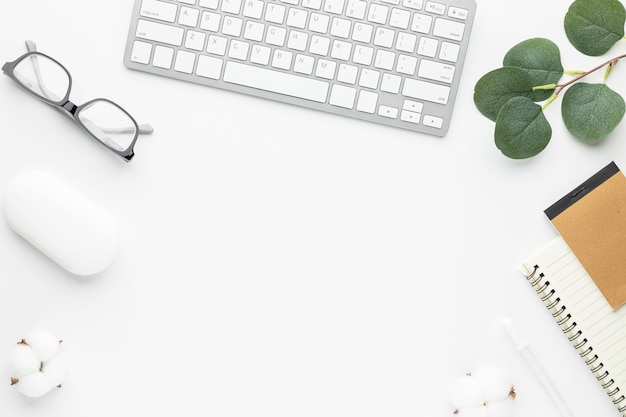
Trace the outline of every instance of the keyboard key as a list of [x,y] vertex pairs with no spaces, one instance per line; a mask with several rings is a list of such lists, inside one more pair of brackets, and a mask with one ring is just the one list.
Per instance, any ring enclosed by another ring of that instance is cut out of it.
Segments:
[[443,125],[443,120],[442,118],[428,115],[425,115],[423,119],[423,124],[426,126],[437,128],[441,128]]
[[177,6],[174,4],[156,0],[143,0],[140,11],[140,15],[144,17],[150,18],[172,23],[176,21]]
[[313,35],[309,49],[309,52],[316,55],[325,56],[328,54],[330,46],[330,39],[328,38],[317,36],[318,35]]
[[264,46],[258,45],[254,45],[251,52],[250,61],[253,63],[264,65],[269,65],[270,56],[271,52],[271,48]]
[[223,0],[222,3],[221,10],[224,12],[234,14],[239,14],[241,6],[241,1],[243,0]]
[[222,33],[226,35],[237,37],[241,35],[243,24],[243,20],[238,18],[227,16],[224,20],[222,29]]
[[179,50],[176,55],[176,59],[174,68],[176,71],[188,74],[191,74],[193,71],[195,63],[195,54],[190,52]]
[[417,54],[433,58],[436,54],[439,42],[437,39],[429,38],[425,37],[421,37],[417,49]]
[[324,7],[324,11],[328,13],[336,14],[338,15],[343,13],[343,10],[345,1],[343,0],[325,0]]
[[330,19],[329,16],[316,13],[312,13],[309,25],[309,30],[318,33],[323,34],[327,33]]
[[450,62],[457,62],[460,51],[460,46],[461,45],[447,42],[443,42],[439,55],[439,59]]
[[303,29],[305,28],[308,16],[308,12],[304,10],[295,8],[290,8],[288,12],[287,22],[286,22],[288,26]]
[[362,20],[366,17],[367,4],[365,1],[359,0],[350,0],[347,5],[346,16],[349,17]]
[[367,66],[371,65],[373,58],[374,49],[369,47],[363,46],[356,46],[354,55],[353,56],[353,60],[355,63]]
[[371,22],[381,24],[385,24],[387,20],[387,16],[389,12],[389,7],[383,5],[372,3],[370,6],[368,15],[367,20]]
[[358,73],[359,68],[355,66],[346,64],[340,64],[337,76],[337,80],[343,83],[351,84],[355,84],[357,79]]
[[259,19],[262,17],[262,13],[264,5],[264,2],[259,0],[246,0],[244,4],[243,16],[251,18]]
[[453,80],[455,71],[455,67],[453,65],[422,59],[419,66],[418,75],[423,78],[446,83],[451,83]]
[[395,48],[402,52],[413,53],[415,49],[417,41],[417,35],[412,34],[403,32],[399,32],[396,43]]
[[387,48],[391,48],[393,44],[395,36],[395,31],[391,29],[381,28],[377,28],[374,40],[374,45],[383,47]]
[[250,21],[246,22],[246,26],[244,34],[244,38],[250,40],[256,41],[258,42],[262,41],[265,29],[265,25],[261,23]]
[[380,76],[380,73],[381,72],[365,68],[361,70],[361,75],[359,81],[359,86],[368,88],[373,89],[377,89]]
[[223,56],[226,52],[227,42],[227,38],[222,37],[214,35],[210,35],[208,41],[207,52],[217,55]]
[[139,41],[135,41],[132,52],[131,59],[134,62],[145,64],[149,64],[152,51],[152,45],[153,44]]
[[432,22],[432,18],[431,16],[418,13],[414,14],[414,15],[411,27],[411,30],[420,33],[426,34],[430,33],[430,30]]
[[449,10],[448,11],[448,16],[452,18],[455,18],[463,20],[467,20],[469,12],[467,9],[462,8],[458,7],[450,6]]
[[331,53],[331,57],[337,59],[344,61],[350,60],[352,44],[351,43],[335,40],[332,47]]
[[352,39],[359,42],[368,43],[371,41],[374,27],[370,25],[359,22],[355,24],[354,30],[352,35]]
[[315,73],[316,77],[332,80],[335,78],[336,67],[337,65],[335,61],[332,61],[319,58]]
[[450,93],[450,87],[414,79],[406,79],[402,91],[403,95],[411,98],[433,102],[441,104],[446,104],[448,101]]
[[230,44],[229,48],[228,57],[239,60],[246,60],[248,55],[250,44],[246,42],[233,39]]
[[394,94],[399,94],[402,78],[400,76],[392,74],[385,73],[382,78],[380,90],[382,91],[387,92]]
[[198,60],[198,66],[197,64],[196,74],[202,77],[209,78],[217,80],[221,78],[221,72],[223,64],[223,60],[219,58],[212,57],[204,55],[201,55]]
[[220,25],[221,19],[221,15],[213,12],[203,12],[200,24],[200,28],[204,30],[214,32],[218,32]]
[[383,50],[378,50],[376,56],[374,63],[375,67],[387,70],[392,70],[394,66],[395,58],[395,53],[389,51]]
[[287,51],[276,49],[273,56],[272,62],[272,66],[279,69],[288,70],[291,68],[291,64],[293,56],[293,53]]
[[416,113],[422,113],[423,109],[423,103],[410,100],[404,100],[402,109],[407,110]]
[[350,35],[351,24],[350,20],[338,18],[334,18],[332,21],[331,31],[331,35],[342,38],[348,39]]
[[444,38],[460,42],[463,38],[465,24],[463,23],[441,18],[436,18],[433,30],[433,35]]
[[410,21],[411,13],[408,11],[395,8],[392,11],[389,23],[392,27],[403,29],[408,29]]
[[179,21],[181,25],[192,27],[196,27],[198,23],[199,14],[199,10],[186,7],[182,7],[180,12]]
[[144,20],[139,20],[137,25],[136,36],[139,38],[167,44],[171,45],[180,46],[182,45],[184,30],[181,28]]
[[375,113],[378,100],[378,95],[377,93],[364,90],[360,90],[357,106],[357,110],[363,112],[373,114]]
[[215,10],[219,7],[218,6],[219,0],[199,0],[199,6]]
[[337,84],[332,87],[332,90],[330,98],[329,103],[335,106],[351,109],[353,108],[356,96],[356,90],[357,89]]
[[187,49],[191,49],[201,51],[204,49],[204,45],[206,38],[206,33],[189,30],[186,35],[185,46]]
[[306,8],[318,10],[320,10],[322,2],[322,0],[303,0],[302,2],[302,6]]
[[416,124],[420,122],[421,114],[406,110],[402,110],[401,113],[400,119],[403,121],[412,123]]
[[282,47],[285,43],[286,29],[282,28],[283,27],[270,26],[267,33],[266,38],[266,42],[271,45]]
[[174,55],[174,49],[172,48],[159,45],[155,46],[155,51],[153,59],[153,65],[160,68],[167,69],[171,69]]
[[267,69],[229,61],[226,64],[223,78],[225,82],[253,88],[322,103],[326,102],[329,89],[329,83],[325,82]]
[[272,23],[281,24],[283,23],[286,11],[286,7],[281,5],[273,4],[268,4],[266,9],[265,20]]
[[435,2],[429,1],[427,2],[426,3],[425,10],[428,12],[436,14],[443,15],[445,12],[446,6],[443,4]]
[[396,108],[384,105],[381,105],[379,108],[378,115],[388,118],[394,119],[398,117],[398,109]]
[[413,56],[408,56],[403,54],[399,55],[396,70],[399,73],[409,75],[411,76],[415,74],[415,71],[417,67],[417,58]]
[[403,0],[403,6],[413,9],[417,10],[421,10],[423,5],[423,0]]
[[309,37],[308,33],[293,30],[289,34],[288,42],[287,44],[288,48],[296,50],[303,52],[305,51],[308,43],[308,37]]
[[310,57],[310,56],[298,54],[296,56],[293,70],[298,73],[309,75],[313,73],[314,62],[314,58]]

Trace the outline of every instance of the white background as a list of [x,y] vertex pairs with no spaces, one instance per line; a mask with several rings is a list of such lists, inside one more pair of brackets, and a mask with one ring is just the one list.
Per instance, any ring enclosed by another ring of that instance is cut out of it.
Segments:
[[[532,346],[576,416],[619,416],[612,404],[518,270],[522,261],[556,234],[542,210],[612,160],[626,168],[625,123],[598,146],[586,146],[564,131],[559,100],[545,112],[553,127],[553,140],[544,152],[531,160],[515,161],[502,156],[493,143],[493,124],[477,112],[472,99],[475,82],[485,73],[500,66],[507,49],[530,37],[548,37],[560,45],[566,69],[587,69],[626,50],[622,43],[601,59],[585,57],[569,46],[561,25],[570,1],[480,1],[451,128],[445,139],[437,138],[131,71],[122,65],[132,1],[4,1],[0,15],[0,61],[11,61],[25,52],[24,39],[36,40],[39,49],[63,62],[74,76],[73,101],[80,104],[94,97],[107,97],[121,104],[141,122],[151,122],[156,132],[138,140],[135,159],[128,165],[89,139],[69,119],[21,91],[9,78],[0,76],[0,191],[18,173],[35,168],[50,172],[108,211],[120,223],[121,249],[112,267],[88,281],[74,278],[0,223],[0,415],[61,417],[154,415],[271,416],[408,416],[439,417],[453,415],[449,400],[451,383],[466,372],[486,364],[506,372],[517,389],[516,416],[557,417],[558,411],[506,336],[500,321],[511,316]],[[35,401],[28,401],[9,385],[8,351],[33,328],[49,329],[61,338],[71,364],[64,386]],[[626,93],[625,70],[620,63],[609,78],[610,87]]]

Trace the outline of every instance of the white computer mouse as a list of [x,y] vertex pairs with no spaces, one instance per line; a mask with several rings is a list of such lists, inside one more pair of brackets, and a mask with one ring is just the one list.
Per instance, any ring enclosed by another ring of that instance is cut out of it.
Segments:
[[62,181],[44,171],[29,171],[18,175],[10,181],[3,195],[3,211],[9,226],[18,234],[71,273],[82,276],[89,276],[99,273],[112,263],[118,250],[119,234],[117,224],[109,214]]

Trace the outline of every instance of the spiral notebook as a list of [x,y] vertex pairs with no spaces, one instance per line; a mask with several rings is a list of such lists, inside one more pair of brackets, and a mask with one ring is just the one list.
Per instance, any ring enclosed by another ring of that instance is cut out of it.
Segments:
[[595,283],[561,236],[551,241],[544,247],[524,261],[522,268],[529,281],[564,333],[598,380],[621,414],[626,417],[626,305],[614,310]]

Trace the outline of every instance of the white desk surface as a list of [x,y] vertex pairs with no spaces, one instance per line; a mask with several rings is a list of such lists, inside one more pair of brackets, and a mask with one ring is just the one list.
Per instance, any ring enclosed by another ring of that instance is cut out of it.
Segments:
[[[553,128],[553,142],[536,158],[519,162],[503,157],[493,144],[493,124],[478,113],[472,99],[474,85],[481,75],[499,66],[507,49],[530,37],[548,37],[560,44],[565,68],[590,69],[598,60],[577,53],[566,39],[561,24],[570,1],[480,1],[450,133],[442,139],[131,71],[121,64],[132,4],[131,0],[112,0],[105,2],[31,0],[4,2],[0,30],[1,61],[11,61],[25,52],[24,39],[36,40],[39,49],[63,62],[74,76],[73,101],[79,104],[97,96],[116,100],[140,121],[153,123],[155,134],[138,140],[135,159],[128,165],[90,140],[68,119],[23,92],[6,77],[0,77],[0,191],[18,173],[33,168],[47,170],[98,203],[119,221],[122,232],[121,251],[111,268],[88,281],[73,278],[0,223],[0,382],[0,415],[61,417],[154,415],[271,416],[407,416],[440,417],[452,415],[449,398],[452,381],[484,363],[506,372],[517,389],[516,416],[558,417],[558,411],[504,333],[500,320],[510,316],[527,338],[576,416],[615,416],[619,414],[518,270],[522,260],[556,234],[542,210],[613,159],[626,168],[625,123],[598,147],[586,146],[564,131],[558,101],[546,111]],[[45,328],[61,337],[71,365],[63,388],[30,402],[9,385],[8,351],[32,328]],[[611,86],[626,93],[625,69],[620,63],[610,78]],[[609,56],[625,52],[621,44]]]

